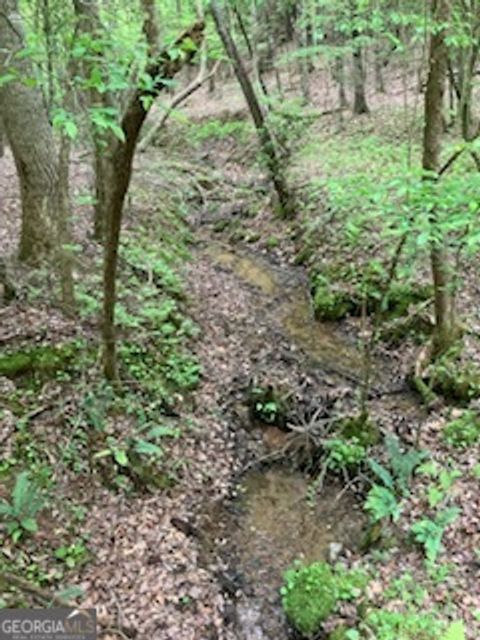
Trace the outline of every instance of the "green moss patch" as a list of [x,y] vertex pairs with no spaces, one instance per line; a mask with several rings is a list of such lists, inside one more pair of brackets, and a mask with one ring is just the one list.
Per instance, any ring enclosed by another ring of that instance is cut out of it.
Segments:
[[76,344],[68,343],[64,345],[50,346],[43,346],[21,350],[0,355],[0,376],[15,377],[25,374],[37,373],[46,374],[51,374],[63,369],[73,358],[77,350]]
[[283,607],[288,619],[295,629],[308,638],[313,638],[320,632],[323,623],[335,609],[339,601],[353,600],[361,595],[368,583],[369,579],[366,573],[360,570],[353,570],[349,571],[340,566],[334,569],[324,562],[317,562],[303,567],[289,569],[284,576],[284,585],[281,590]]

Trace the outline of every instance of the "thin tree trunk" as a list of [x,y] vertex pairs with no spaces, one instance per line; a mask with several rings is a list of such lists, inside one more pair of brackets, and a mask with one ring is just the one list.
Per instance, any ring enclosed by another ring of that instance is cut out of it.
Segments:
[[376,91],[383,94],[386,93],[384,79],[383,75],[383,71],[385,64],[384,56],[383,56],[381,47],[377,47],[374,52],[374,61],[375,81]]
[[369,114],[369,110],[366,98],[365,85],[365,74],[363,60],[363,54],[361,46],[356,41],[358,38],[358,34],[354,34],[353,39],[352,65],[353,75],[354,94],[353,113],[357,115]]
[[[95,195],[94,214],[94,239],[100,242],[104,240],[106,223],[104,216],[106,209],[106,200],[105,185],[106,181],[105,154],[107,141],[94,132],[92,138],[94,154]],[[73,0],[74,9],[77,19],[77,26],[79,35],[84,34],[94,37],[100,37],[101,31],[101,23],[97,0]],[[93,88],[88,91],[89,107],[114,106],[111,97],[107,94],[101,94],[97,89]],[[84,78],[91,76],[92,64],[89,60],[80,62]]]
[[262,150],[265,156],[270,176],[278,197],[280,213],[285,217],[290,217],[294,212],[293,200],[286,183],[281,162],[276,151],[273,139],[267,125],[257,97],[234,42],[226,26],[223,13],[218,4],[215,0],[211,4],[211,9],[219,36],[229,57],[251,114],[259,139]]
[[71,144],[68,136],[63,136],[60,144],[59,161],[58,204],[57,228],[58,246],[57,250],[60,282],[62,295],[62,305],[65,312],[72,315],[75,310],[75,301],[73,271],[73,259],[72,248],[69,246],[71,242],[71,231],[70,198],[69,194],[70,162]]
[[472,128],[472,106],[473,80],[478,54],[478,46],[471,44],[464,56],[464,69],[461,87],[461,96],[459,106],[459,112],[461,124],[461,130],[463,139],[467,141],[471,140]]
[[[297,22],[297,47],[300,49],[313,45],[311,29],[308,29],[308,25],[302,24],[306,19],[307,8],[305,7],[305,3],[303,3],[301,13]],[[301,55],[298,62],[299,68],[300,85],[303,99],[305,104],[309,104],[311,100],[310,90],[309,67],[309,60]]]
[[[422,164],[424,171],[428,172],[425,179],[430,180],[436,180],[440,169],[440,156],[443,131],[443,101],[447,68],[447,49],[445,41],[445,28],[439,29],[438,25],[448,24],[450,13],[448,0],[431,0],[433,23],[436,27],[431,35],[429,59],[429,68],[425,98],[425,121],[423,141],[423,159]],[[434,289],[435,327],[433,339],[433,352],[434,356],[444,352],[452,343],[456,336],[455,328],[454,295],[452,288],[451,270],[449,266],[449,257],[445,239],[433,239],[431,247],[431,266]],[[432,227],[436,225],[436,216],[434,211],[432,217]]]
[[338,95],[339,105],[340,109],[344,109],[348,107],[348,102],[346,93],[345,80],[345,72],[344,61],[343,57],[339,56],[334,59],[333,65],[333,71],[334,79],[338,86]]

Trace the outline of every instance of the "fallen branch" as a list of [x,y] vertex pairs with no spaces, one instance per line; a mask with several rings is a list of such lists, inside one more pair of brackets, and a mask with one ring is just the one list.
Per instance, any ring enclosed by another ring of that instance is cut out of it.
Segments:
[[3,582],[31,595],[39,601],[48,605],[54,604],[61,607],[71,607],[71,602],[46,590],[36,585],[25,579],[8,572],[2,572],[0,575],[0,584]]
[[205,74],[205,70],[201,69],[196,79],[182,91],[177,94],[173,99],[170,104],[165,110],[161,116],[155,123],[139,144],[137,149],[141,152],[144,152],[151,143],[158,132],[163,127],[174,110],[178,106],[199,89],[203,86],[203,84],[213,77],[217,71],[220,63],[219,59],[215,64],[210,73]]

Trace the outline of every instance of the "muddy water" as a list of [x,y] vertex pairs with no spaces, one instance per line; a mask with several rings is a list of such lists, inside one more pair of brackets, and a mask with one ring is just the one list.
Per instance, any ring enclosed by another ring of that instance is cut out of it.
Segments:
[[[285,640],[292,637],[282,612],[279,594],[283,573],[296,560],[307,562],[326,559],[334,548],[355,548],[361,538],[365,520],[361,508],[351,494],[346,494],[339,498],[340,487],[326,487],[312,499],[312,483],[301,473],[278,467],[262,471],[251,471],[245,475],[238,489],[239,498],[213,517],[214,544],[224,544],[228,550],[228,563],[243,584],[235,606],[235,632],[238,640]],[[265,260],[221,245],[209,245],[208,254],[217,265],[234,273],[242,281],[253,287],[265,314],[265,321],[280,327],[286,338],[311,361],[322,370],[336,373],[350,380],[360,381],[361,360],[359,351],[330,326],[315,321],[307,283],[300,270],[276,267]]]
[[359,373],[361,368],[361,358],[359,350],[353,345],[346,344],[346,340],[340,338],[332,325],[320,323],[315,320],[307,283],[295,269],[283,269],[273,266],[263,259],[243,253],[237,253],[221,245],[209,246],[208,252],[216,263],[232,270],[240,279],[258,289],[270,300],[287,336],[313,360],[326,369],[336,371],[348,379],[355,371]]

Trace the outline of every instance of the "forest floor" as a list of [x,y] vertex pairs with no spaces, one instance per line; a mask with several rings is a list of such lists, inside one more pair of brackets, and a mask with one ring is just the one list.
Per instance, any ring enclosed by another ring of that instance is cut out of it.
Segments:
[[[428,451],[423,473],[416,473],[401,503],[402,518],[367,549],[358,544],[367,528],[361,504],[369,484],[353,473],[345,490],[343,473],[334,474],[320,487],[298,469],[306,466],[283,424],[270,425],[255,412],[254,389],[275,390],[278,413],[285,398],[284,420],[297,426],[317,416],[353,415],[362,381],[362,318],[349,317],[336,324],[316,322],[311,305],[309,271],[313,259],[325,265],[343,251],[329,214],[322,178],[342,174],[350,154],[353,167],[364,162],[363,150],[355,150],[360,138],[370,138],[370,149],[378,150],[378,138],[395,149],[406,134],[417,140],[416,97],[411,93],[407,132],[398,130],[404,96],[393,86],[393,103],[386,96],[373,105],[373,115],[358,120],[336,114],[315,118],[301,144],[297,145],[290,173],[303,211],[294,222],[280,221],[273,212],[269,185],[257,160],[254,137],[234,85],[226,87],[223,97],[195,96],[181,118],[170,123],[156,147],[137,157],[134,182],[126,214],[127,250],[121,276],[126,288],[122,335],[135,345],[136,336],[150,355],[150,325],[136,324],[134,309],[139,299],[129,290],[159,278],[158,296],[177,305],[170,321],[183,328],[183,315],[192,318],[199,331],[185,329],[182,347],[194,352],[202,370],[196,391],[191,391],[192,364],[179,359],[176,343],[164,358],[176,357],[171,367],[177,383],[171,398],[163,387],[152,387],[153,395],[166,393],[160,412],[151,414],[165,429],[161,462],[163,487],[112,488],[111,469],[98,463],[106,459],[85,454],[89,446],[101,454],[114,437],[122,444],[143,397],[146,409],[155,402],[143,391],[100,413],[97,406],[109,402],[95,375],[97,332],[95,297],[100,251],[88,237],[90,203],[82,200],[91,177],[83,162],[73,170],[77,241],[82,248],[79,273],[88,274],[89,289],[81,289],[82,311],[80,318],[67,319],[51,304],[56,285],[50,274],[14,271],[22,293],[17,301],[0,309],[2,353],[76,342],[78,365],[71,374],[40,381],[3,377],[0,391],[1,497],[8,500],[16,471],[28,466],[52,495],[39,518],[39,532],[16,543],[6,536],[2,546],[2,602],[12,605],[45,604],[58,588],[78,585],[83,591],[82,605],[98,607],[102,638],[133,638],[155,640],[282,640],[293,636],[281,613],[279,591],[283,573],[298,556],[310,560],[327,558],[333,546],[346,566],[364,566],[373,574],[368,591],[369,606],[464,621],[471,639],[480,638],[480,541],[479,444],[454,448],[441,437],[443,427],[462,410],[443,401],[427,411],[404,382],[419,347],[414,340],[376,346],[368,411],[382,434],[396,433],[404,445]],[[443,545],[435,564],[427,568],[422,547],[411,542],[410,526],[454,505],[461,510],[443,534]],[[11,156],[1,159],[2,211],[8,212],[0,237],[1,254],[11,255],[18,232],[18,199]],[[135,252],[136,241],[145,248],[170,243],[188,244],[191,257],[185,268],[174,262],[171,270],[185,270],[180,294],[169,267],[158,271],[158,254],[145,266]],[[462,295],[462,311],[473,319],[467,341],[475,342],[479,311],[475,309],[476,283],[472,278]],[[344,605],[328,625],[357,623],[355,606]],[[35,595],[5,576],[14,573],[39,588]],[[189,229],[179,231],[171,209],[181,207]],[[331,109],[319,82],[316,108]],[[303,266],[297,258],[307,244],[311,254]],[[375,445],[369,455],[382,457],[382,445]],[[312,220],[316,215],[323,224],[312,229]],[[146,237],[135,230],[152,227]],[[96,436],[96,422],[106,423]],[[185,138],[193,144],[185,151]]]

